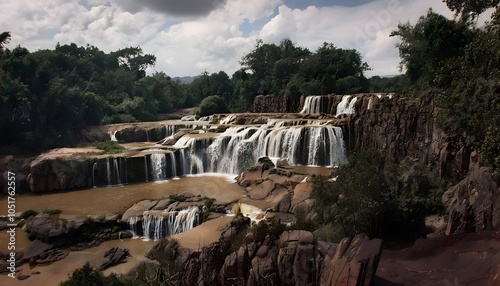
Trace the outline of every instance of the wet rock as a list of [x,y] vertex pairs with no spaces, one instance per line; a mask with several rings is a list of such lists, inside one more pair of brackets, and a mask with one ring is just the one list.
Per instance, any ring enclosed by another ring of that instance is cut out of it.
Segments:
[[101,271],[113,266],[124,262],[129,255],[129,253],[128,249],[114,247],[106,251],[104,256],[106,259],[106,261],[102,263],[99,267]]
[[29,278],[31,276],[29,275],[23,274],[19,274],[17,277],[18,280],[25,280]]

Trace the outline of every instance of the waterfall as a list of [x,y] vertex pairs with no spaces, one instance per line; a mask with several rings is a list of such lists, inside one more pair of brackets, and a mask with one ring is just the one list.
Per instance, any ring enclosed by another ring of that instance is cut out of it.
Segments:
[[133,237],[131,238],[138,238],[139,236],[138,237],[137,227],[137,223],[139,219],[139,217],[135,216],[131,217],[129,217],[128,222],[129,229],[131,230]]
[[357,101],[357,97],[355,95],[351,100],[351,95],[344,95],[342,98],[341,102],[337,105],[337,109],[336,116],[338,116],[342,114],[352,114],[355,112],[354,107],[354,106]]
[[116,132],[118,132],[118,130],[113,131],[109,132],[109,136],[111,141],[113,141],[117,142],[118,140],[116,138]]
[[95,170],[97,166],[97,162],[96,161],[93,165],[92,169],[92,173],[93,187],[96,188],[97,186],[95,178]]
[[121,173],[120,172],[118,158],[113,158],[114,168],[116,180],[116,183],[119,185],[121,185],[121,175],[120,177]]
[[271,122],[260,127],[254,126],[243,126],[231,127],[211,141],[205,141],[193,138],[185,139],[183,146],[191,152],[191,165],[192,173],[216,173],[237,174],[247,167],[251,166],[261,157],[282,158],[287,160],[290,165],[335,166],[346,162],[345,147],[341,128],[327,125],[309,126],[304,125],[277,128],[274,126],[283,126],[282,122]]
[[[161,212],[149,211],[144,212],[142,218],[143,234],[144,240],[158,240],[166,236],[172,235],[187,231],[199,224],[199,215],[200,209],[196,206],[192,206],[179,211],[165,211]],[[129,228],[133,227],[129,223]],[[131,221],[132,218],[128,220]]]
[[175,125],[165,125],[165,138],[167,138],[175,134]]
[[371,110],[372,104],[372,100],[373,102],[372,98],[369,98],[368,105],[367,106],[367,110]]
[[147,156],[144,156],[144,162],[145,176],[145,180],[147,183],[148,179],[148,174],[149,170],[148,172]]
[[321,109],[323,101],[324,96],[307,96],[305,100],[303,109],[299,112],[302,114],[317,114],[321,113]]
[[107,186],[110,186],[111,184],[111,169],[110,162],[109,158],[106,158],[106,172],[107,182]]
[[161,153],[152,153],[150,156],[152,175],[152,179],[155,181],[160,180],[164,180],[166,177],[166,158],[165,154]]
[[176,165],[175,154],[172,152],[169,153],[171,168],[171,176],[174,177],[172,178],[177,177]]

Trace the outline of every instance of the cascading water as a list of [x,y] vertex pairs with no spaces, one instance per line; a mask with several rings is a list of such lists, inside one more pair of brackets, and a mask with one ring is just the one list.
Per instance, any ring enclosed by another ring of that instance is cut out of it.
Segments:
[[148,179],[148,173],[149,175],[147,160],[147,156],[144,156],[144,162],[145,176],[145,180],[147,183]]
[[169,155],[171,167],[171,174],[173,178],[177,177],[176,165],[175,154],[172,152],[170,152]]
[[342,114],[354,114],[355,110],[354,111],[354,106],[357,101],[357,97],[355,95],[351,100],[351,95],[344,95],[342,98],[341,102],[337,105],[337,109],[336,116],[338,116]]
[[191,138],[177,141],[178,147],[182,146],[191,150],[191,167],[199,172],[216,173],[237,174],[247,167],[252,165],[261,157],[265,156],[286,159],[290,165],[334,166],[346,162],[345,148],[341,128],[327,125],[284,127],[282,123],[274,121],[260,127],[254,126],[246,126],[230,127],[216,138],[207,146],[201,143],[209,142]]
[[117,131],[113,131],[109,133],[110,135],[110,140],[113,141],[117,142],[118,141],[116,137],[116,135]]
[[111,186],[111,169],[110,162],[109,158],[106,158],[106,169],[107,185],[110,186]]
[[[199,224],[199,215],[200,209],[196,206],[191,206],[191,207],[178,211],[166,211],[161,212],[157,211],[145,211],[142,217],[142,231],[144,240],[158,240],[164,237],[187,231]],[[138,217],[129,219],[129,227],[132,231],[137,228]]]
[[166,157],[164,153],[152,153],[150,156],[151,168],[152,174],[152,178],[154,181],[163,180],[166,178]]
[[119,185],[121,185],[121,178],[120,174],[121,176],[119,165],[118,158],[113,158],[114,167],[116,179],[116,183]]
[[299,112],[302,114],[317,114],[321,113],[321,109],[324,96],[307,96],[305,100],[304,106],[302,110]]
[[140,217],[135,216],[128,218],[128,223],[129,229],[131,230],[133,237],[131,238],[138,238],[137,225],[139,218]]
[[93,187],[96,188],[97,186],[95,177],[95,173],[97,165],[97,163],[96,161],[93,165],[92,169],[92,173]]
[[165,138],[167,138],[175,134],[175,127],[177,126],[173,125],[165,125]]

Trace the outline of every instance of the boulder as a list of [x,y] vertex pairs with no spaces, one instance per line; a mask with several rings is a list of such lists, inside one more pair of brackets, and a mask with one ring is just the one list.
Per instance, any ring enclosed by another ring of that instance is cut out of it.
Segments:
[[478,232],[487,229],[498,229],[500,226],[500,187],[492,177],[492,168],[481,167],[477,164],[472,164],[471,169],[467,177],[457,184],[446,191],[443,195],[443,203],[448,206],[449,218],[446,234],[455,234],[467,232]]
[[101,271],[118,264],[123,263],[128,256],[129,256],[129,252],[128,249],[118,248],[119,247],[114,247],[106,251],[104,257],[107,259],[98,267]]
[[291,231],[284,231],[280,236],[280,245],[286,245],[290,242],[296,241],[302,244],[312,244],[314,241],[314,237],[312,233],[308,231],[300,230],[295,230]]
[[341,241],[332,257],[325,257],[325,261],[320,280],[320,285],[351,285],[355,286],[362,285],[372,285],[376,270],[379,262],[382,249],[382,242],[379,238],[371,240],[364,235],[358,235],[353,239],[345,238]]
[[239,250],[232,253],[226,257],[223,265],[220,272],[220,280],[223,285],[240,285],[247,280],[248,276],[249,255],[247,249],[242,246]]
[[267,180],[262,183],[254,187],[248,187],[247,190],[247,194],[251,199],[262,200],[269,196],[269,194],[273,191],[275,187],[275,183],[273,181]]

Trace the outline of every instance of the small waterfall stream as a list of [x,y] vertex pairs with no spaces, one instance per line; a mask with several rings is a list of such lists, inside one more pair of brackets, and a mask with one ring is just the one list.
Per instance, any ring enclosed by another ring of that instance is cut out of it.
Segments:
[[159,240],[164,237],[184,232],[189,230],[196,226],[200,223],[199,219],[200,207],[192,206],[178,211],[169,211],[165,210],[161,211],[146,211],[142,216],[130,217],[128,221],[128,225],[134,236],[134,237],[138,237],[138,226],[139,222],[142,222],[142,236],[145,241],[152,240]]

